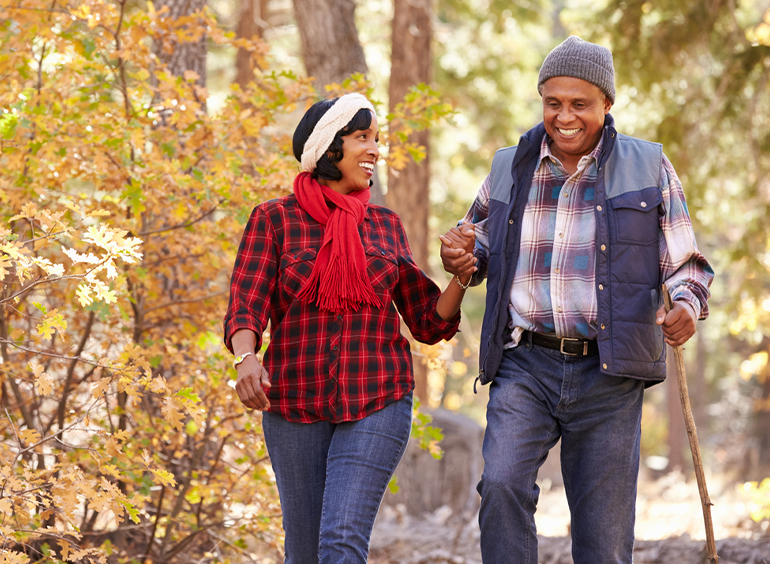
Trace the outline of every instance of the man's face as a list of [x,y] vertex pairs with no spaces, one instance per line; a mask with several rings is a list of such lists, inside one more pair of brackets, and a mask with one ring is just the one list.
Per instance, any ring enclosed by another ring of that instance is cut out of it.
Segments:
[[591,152],[599,142],[604,124],[605,115],[609,112],[612,104],[598,87],[581,79],[570,77],[553,77],[545,82],[542,87],[543,117],[546,131],[553,141],[551,149],[555,156],[561,160],[576,163],[583,156]]

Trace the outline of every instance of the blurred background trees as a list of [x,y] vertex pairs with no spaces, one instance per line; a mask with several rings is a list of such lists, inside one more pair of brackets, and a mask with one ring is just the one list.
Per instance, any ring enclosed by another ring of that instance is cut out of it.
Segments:
[[[709,319],[686,349],[691,393],[707,466],[740,482],[770,476],[770,94],[770,1],[508,0],[234,0],[84,1],[0,0],[0,335],[2,412],[0,416],[0,533],[5,547],[24,548],[17,561],[39,561],[55,549],[58,558],[99,547],[115,557],[187,562],[192,553],[214,559],[241,553],[275,555],[280,542],[279,509],[259,433],[259,417],[242,409],[228,385],[234,376],[219,336],[231,265],[245,219],[255,204],[288,192],[297,169],[290,152],[290,136],[305,107],[316,99],[353,89],[365,91],[376,103],[382,126],[388,125],[375,195],[402,215],[417,262],[443,285],[436,236],[455,224],[469,206],[497,148],[512,144],[542,116],[535,78],[545,54],[572,32],[614,50],[618,94],[613,113],[622,132],[661,142],[683,181],[700,245],[717,271]],[[484,287],[468,292],[461,335],[447,346],[419,348],[418,394],[425,406],[459,410],[482,423],[487,389],[473,390]],[[644,415],[643,456],[651,472],[688,471],[690,460],[673,387],[657,386],[648,392]],[[760,506],[768,496],[768,485],[754,489]]]

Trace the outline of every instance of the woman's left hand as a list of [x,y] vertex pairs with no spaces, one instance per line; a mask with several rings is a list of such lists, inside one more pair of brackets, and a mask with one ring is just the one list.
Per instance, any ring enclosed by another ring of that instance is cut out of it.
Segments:
[[265,391],[271,387],[270,378],[268,373],[262,364],[252,355],[243,360],[237,367],[238,376],[235,388],[240,400],[247,408],[265,411],[271,407]]

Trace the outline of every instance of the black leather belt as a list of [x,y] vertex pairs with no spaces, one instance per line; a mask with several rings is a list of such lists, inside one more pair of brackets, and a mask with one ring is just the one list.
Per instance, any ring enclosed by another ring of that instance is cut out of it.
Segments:
[[598,344],[596,340],[575,339],[566,337],[562,338],[528,331],[525,330],[522,334],[520,343],[531,340],[532,344],[546,348],[560,351],[563,354],[573,356],[588,356],[598,354]]

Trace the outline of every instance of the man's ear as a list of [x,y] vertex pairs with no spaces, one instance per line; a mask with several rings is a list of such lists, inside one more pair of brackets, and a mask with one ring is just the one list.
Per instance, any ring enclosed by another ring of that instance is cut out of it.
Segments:
[[609,113],[612,106],[613,105],[608,96],[605,93],[604,98],[604,114],[606,115]]

